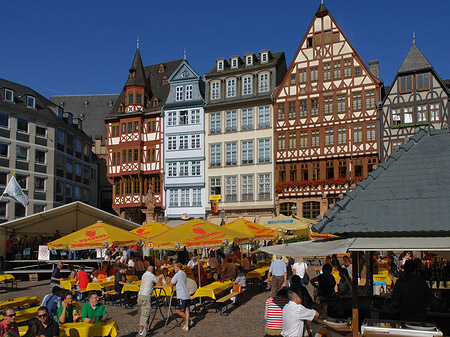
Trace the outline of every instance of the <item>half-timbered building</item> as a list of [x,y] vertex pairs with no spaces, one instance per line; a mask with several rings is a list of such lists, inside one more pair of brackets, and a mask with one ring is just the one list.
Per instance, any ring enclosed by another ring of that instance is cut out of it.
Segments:
[[317,11],[281,84],[274,93],[275,127],[275,169],[277,205],[279,212],[288,215],[294,213],[309,218],[314,218],[325,213],[354,182],[366,177],[378,160],[378,131],[377,102],[380,96],[380,82],[373,73],[377,74],[377,62],[373,63],[374,67],[371,72],[324,5],[322,4]]
[[383,101],[380,119],[381,124],[380,159],[385,160],[421,128],[441,129],[448,128],[449,100],[450,94],[447,87],[415,43],[413,43]]
[[174,70],[178,67],[182,60],[166,62],[144,67],[138,47],[125,85],[106,120],[107,128],[107,149],[108,153],[107,166],[107,176],[113,186],[113,194],[112,207],[120,216],[139,223],[147,222],[158,219],[163,220],[162,163],[162,108],[169,92],[168,79]]

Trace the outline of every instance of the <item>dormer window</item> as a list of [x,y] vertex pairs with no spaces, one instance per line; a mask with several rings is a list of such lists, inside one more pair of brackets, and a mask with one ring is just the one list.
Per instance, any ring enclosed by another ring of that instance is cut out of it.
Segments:
[[151,100],[151,104],[153,108],[154,107],[158,106],[159,102],[159,99],[156,97],[155,97]]
[[217,71],[223,71],[224,69],[224,64],[223,60],[219,60],[217,63]]
[[246,66],[252,66],[253,64],[253,57],[251,55],[247,55],[249,56],[246,56]]
[[268,61],[268,53],[265,52],[261,54],[261,63],[267,63]]
[[35,108],[35,97],[31,96],[27,96],[26,105],[26,106],[31,108]]
[[167,76],[163,76],[162,79],[161,84],[163,84],[163,85],[168,83],[168,77]]
[[4,100],[7,101],[13,102],[14,100],[14,91],[13,91],[9,89],[5,89],[4,94]]
[[238,60],[237,58],[233,58],[231,62],[232,64],[232,68],[234,69],[238,68]]
[[164,64],[160,64],[158,68],[158,73],[163,73],[165,69],[165,68]]
[[63,115],[64,111],[62,107],[58,107],[58,118],[62,119],[63,117]]
[[124,104],[122,103],[120,103],[118,107],[118,112],[124,112]]

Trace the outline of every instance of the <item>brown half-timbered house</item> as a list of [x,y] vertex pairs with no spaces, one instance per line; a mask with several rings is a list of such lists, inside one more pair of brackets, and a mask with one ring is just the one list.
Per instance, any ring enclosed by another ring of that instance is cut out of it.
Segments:
[[148,222],[163,217],[162,164],[162,108],[169,92],[169,87],[167,79],[183,60],[177,60],[144,67],[141,58],[138,47],[128,75],[128,79],[110,114],[106,117],[107,131],[107,176],[113,186],[113,194],[112,207],[120,216],[134,221],[138,223]]
[[279,212],[285,214],[295,213],[308,218],[315,218],[326,211],[354,182],[367,176],[378,160],[378,128],[377,103],[380,99],[380,82],[377,78],[378,70],[378,62],[372,62],[370,71],[344,34],[325,6],[321,4],[281,84],[274,93],[275,129],[275,151],[276,205]]
[[449,90],[414,42],[413,43],[383,101],[380,118],[382,133],[380,151],[380,160],[385,160],[421,128],[444,129],[448,128],[449,99],[450,95]]

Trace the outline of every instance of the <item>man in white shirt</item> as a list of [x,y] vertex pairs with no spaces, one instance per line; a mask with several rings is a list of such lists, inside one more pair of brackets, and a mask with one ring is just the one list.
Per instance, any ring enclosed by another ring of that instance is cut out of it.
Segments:
[[181,328],[185,331],[189,331],[189,327],[190,323],[192,324],[189,319],[190,294],[187,284],[187,279],[186,275],[182,270],[182,264],[179,262],[177,262],[174,267],[175,274],[171,281],[172,285],[176,286],[177,301],[176,312],[178,315],[185,319],[185,325]]
[[311,321],[319,316],[318,312],[312,309],[308,309],[301,305],[301,299],[298,294],[289,289],[288,294],[289,303],[284,306],[282,314],[282,329],[281,336],[288,337],[302,337],[303,335],[304,325],[303,320]]
[[122,255],[120,259],[120,261],[122,264],[126,264],[128,259],[128,255],[127,251],[123,246],[122,248],[121,246],[120,251]]
[[141,284],[138,296],[137,302],[140,307],[141,313],[139,323],[139,335],[145,336],[148,330],[148,319],[150,315],[151,307],[151,298],[153,290],[153,285],[155,284],[159,286],[161,285],[158,278],[153,274],[154,270],[153,266],[149,266],[146,271],[143,275]]

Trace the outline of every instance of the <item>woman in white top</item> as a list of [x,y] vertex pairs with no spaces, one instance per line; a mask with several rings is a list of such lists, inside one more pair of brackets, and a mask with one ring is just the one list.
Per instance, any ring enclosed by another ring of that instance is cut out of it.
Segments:
[[293,275],[298,275],[302,280],[302,285],[304,285],[303,279],[305,275],[306,272],[307,274],[307,264],[304,262],[302,257],[297,257],[296,256],[294,265],[292,267]]

